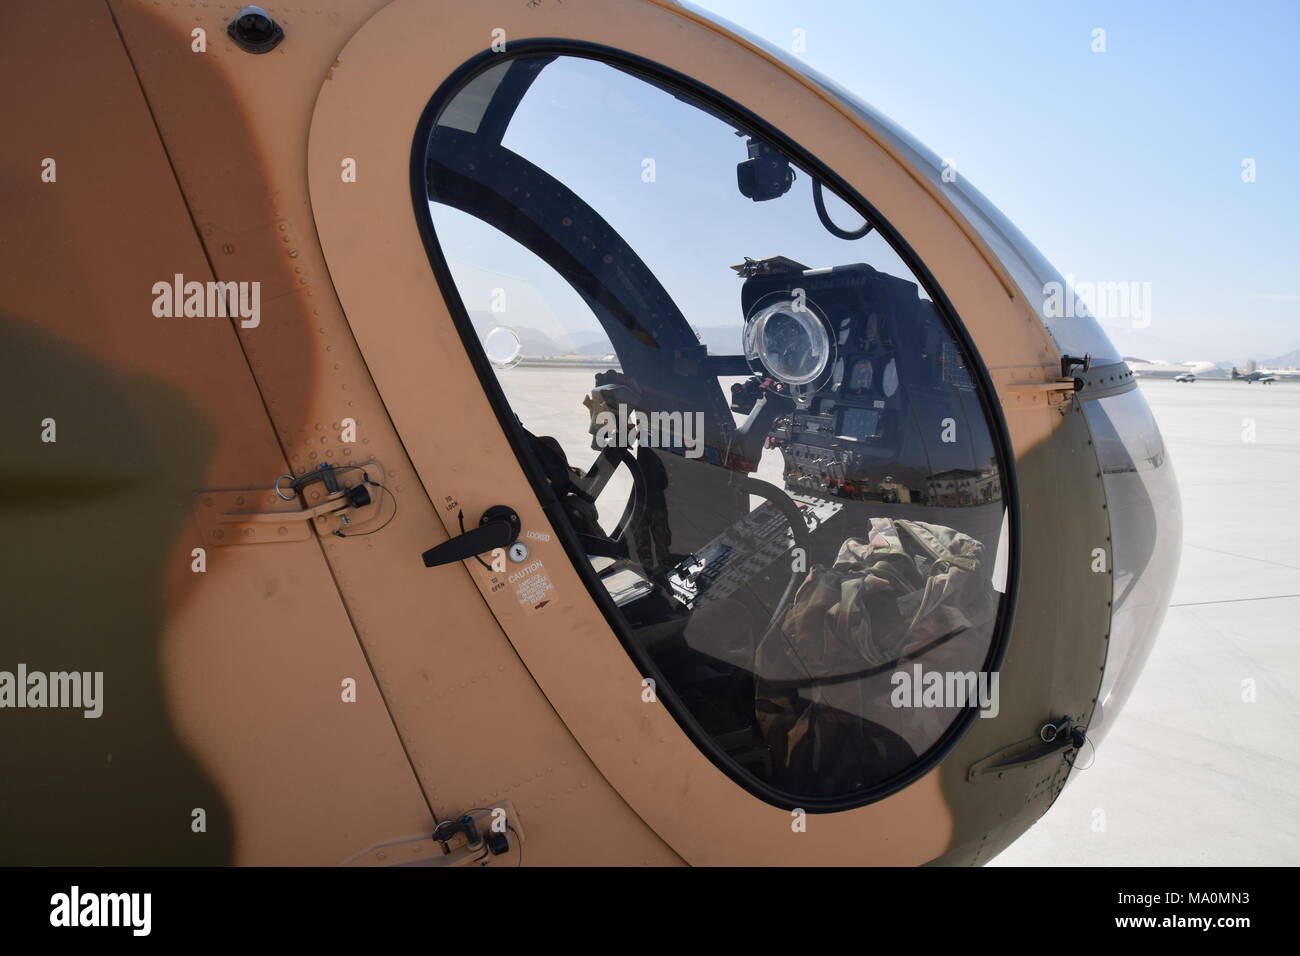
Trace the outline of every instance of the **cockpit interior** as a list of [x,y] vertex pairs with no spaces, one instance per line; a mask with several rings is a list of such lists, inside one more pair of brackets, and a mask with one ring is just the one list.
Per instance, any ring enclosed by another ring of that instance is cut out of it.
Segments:
[[841,194],[830,173],[737,110],[642,66],[597,55],[531,53],[504,57],[441,93],[422,168],[429,220],[461,330],[496,383],[487,383],[514,426],[518,453],[554,496],[552,509],[622,640],[676,717],[726,772],[775,803],[845,803],[912,780],[975,702],[937,695],[925,675],[982,673],[997,655],[1006,563],[1005,457],[991,425],[988,390],[955,321],[868,207]]

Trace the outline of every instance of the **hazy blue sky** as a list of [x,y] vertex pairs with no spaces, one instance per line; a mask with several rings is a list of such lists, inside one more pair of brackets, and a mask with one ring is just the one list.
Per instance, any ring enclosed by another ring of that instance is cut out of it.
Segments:
[[[807,48],[797,55],[887,114],[946,159],[1006,213],[1062,272],[1081,280],[1151,282],[1152,321],[1148,330],[1106,326],[1123,353],[1171,360],[1268,358],[1300,345],[1300,2],[1086,2],[987,0],[880,3],[842,0],[696,0],[707,9],[788,50],[795,29],[803,30]],[[1106,53],[1092,53],[1092,30],[1106,30]],[[1256,160],[1257,182],[1242,182],[1244,158]]]

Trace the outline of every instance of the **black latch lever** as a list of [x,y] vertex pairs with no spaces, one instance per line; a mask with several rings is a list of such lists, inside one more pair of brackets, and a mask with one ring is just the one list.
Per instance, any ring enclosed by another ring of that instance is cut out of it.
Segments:
[[499,548],[507,548],[517,540],[521,531],[521,521],[516,511],[508,506],[493,506],[482,515],[479,527],[463,533],[422,553],[423,564],[427,567],[433,567],[468,559]]

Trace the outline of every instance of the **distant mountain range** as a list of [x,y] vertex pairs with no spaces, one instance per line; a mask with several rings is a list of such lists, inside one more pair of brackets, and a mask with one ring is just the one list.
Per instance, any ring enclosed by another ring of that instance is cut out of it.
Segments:
[[1300,347],[1282,355],[1261,361],[1259,364],[1267,367],[1300,367]]
[[579,331],[549,335],[537,329],[512,323],[506,317],[479,310],[468,310],[471,322],[481,338],[494,328],[502,324],[514,331],[520,340],[523,354],[529,356],[590,355],[605,355],[613,351],[608,339],[601,331]]
[[[1300,367],[1300,347],[1283,355],[1266,359],[1256,360],[1257,366],[1264,368],[1293,368]],[[1124,356],[1123,360],[1131,366],[1136,365],[1165,364],[1193,364],[1186,362],[1170,363],[1162,359],[1149,359],[1130,356]],[[1230,360],[1224,360],[1213,363],[1218,367],[1226,370],[1232,367],[1244,367],[1249,359],[1242,358]]]
[[[600,330],[579,330],[548,334],[536,329],[500,320],[505,317],[480,310],[468,310],[472,323],[481,338],[497,325],[505,325],[512,329],[520,339],[525,356],[551,356],[578,355],[599,356],[613,353],[613,348],[607,336]],[[711,355],[732,355],[742,352],[740,327],[734,325],[695,328],[696,333]]]

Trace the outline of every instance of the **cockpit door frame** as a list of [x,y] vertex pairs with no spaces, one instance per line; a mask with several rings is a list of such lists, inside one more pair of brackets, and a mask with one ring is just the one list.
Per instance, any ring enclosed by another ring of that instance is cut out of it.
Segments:
[[[618,641],[565,549],[536,486],[518,463],[477,361],[463,346],[444,291],[429,263],[419,218],[412,210],[412,140],[435,92],[493,41],[482,26],[489,21],[505,31],[507,51],[526,37],[617,50],[661,65],[763,117],[841,174],[846,194],[877,196],[881,218],[906,236],[917,261],[934,265],[934,283],[951,301],[989,367],[1024,369],[1052,365],[1050,341],[1024,302],[1008,297],[1005,278],[990,266],[991,255],[880,139],[821,90],[764,53],[676,5],[627,2],[598,16],[581,4],[532,6],[496,0],[475,5],[398,0],[375,15],[341,51],[337,68],[321,88],[311,128],[308,158],[313,212],[336,290],[372,375],[448,535],[457,533],[456,516],[462,510],[470,521],[492,504],[507,503],[518,510],[530,551],[528,563],[502,573],[470,563],[469,571],[504,632],[571,732],[618,792],[678,853],[691,862],[815,863],[862,862],[862,846],[875,846],[875,863],[918,864],[941,856],[955,839],[957,822],[937,766],[906,787],[874,802],[795,826],[802,814],[760,800],[712,763],[661,705],[645,702],[641,674]],[[356,182],[341,181],[339,163],[355,160]]]

